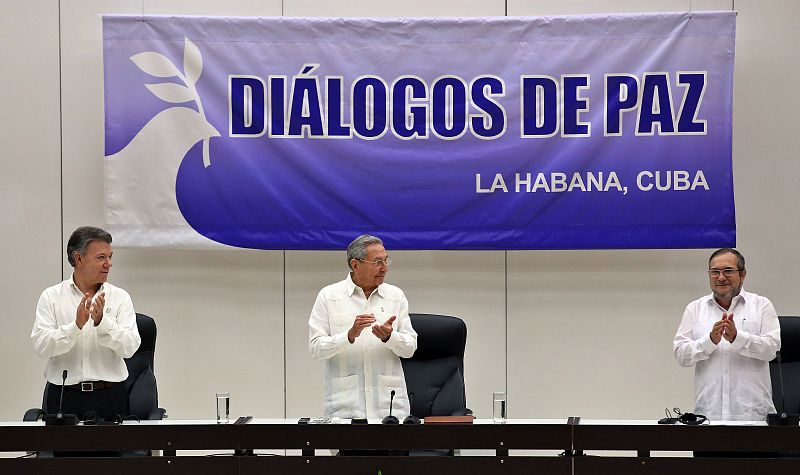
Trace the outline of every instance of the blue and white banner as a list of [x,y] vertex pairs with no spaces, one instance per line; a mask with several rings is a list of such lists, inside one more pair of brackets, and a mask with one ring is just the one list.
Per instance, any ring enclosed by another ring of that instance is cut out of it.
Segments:
[[732,11],[543,17],[377,19],[373,18],[247,18],[151,16],[104,16],[106,215],[115,243],[124,246],[229,246],[264,249],[341,249],[358,234],[369,233],[382,237],[390,249],[524,249],[709,248],[735,245],[735,218],[731,145],[735,15]]

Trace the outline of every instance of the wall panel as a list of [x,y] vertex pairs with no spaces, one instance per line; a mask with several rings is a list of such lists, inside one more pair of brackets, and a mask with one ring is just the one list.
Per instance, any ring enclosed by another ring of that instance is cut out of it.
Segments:
[[37,357],[31,346],[30,337],[36,303],[42,290],[47,286],[57,283],[61,276],[61,219],[60,158],[59,35],[58,1],[49,0],[18,7],[14,4],[2,6],[8,12],[0,16],[0,64],[4,73],[0,76],[0,144],[0,213],[3,223],[0,245],[3,249],[3,265],[0,271],[0,299],[3,303],[3,330],[0,334],[0,380],[5,382],[0,397],[0,419],[21,419],[24,410],[41,404],[44,362]]

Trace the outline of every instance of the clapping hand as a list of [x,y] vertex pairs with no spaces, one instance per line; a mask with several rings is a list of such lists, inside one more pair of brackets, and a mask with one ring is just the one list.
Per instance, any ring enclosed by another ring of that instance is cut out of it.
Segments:
[[392,323],[396,320],[396,316],[392,316],[385,322],[381,325],[373,325],[372,329],[372,333],[382,341],[386,343],[389,339],[393,330]]
[[721,320],[715,322],[710,333],[710,338],[715,345],[719,343],[723,337],[724,338],[731,343],[735,340],[737,334],[737,330],[733,319],[734,315],[732,314],[728,314],[724,312]]
[[351,328],[348,332],[348,341],[352,344],[365,328],[370,327],[376,320],[373,314],[360,314],[362,315],[357,315]]

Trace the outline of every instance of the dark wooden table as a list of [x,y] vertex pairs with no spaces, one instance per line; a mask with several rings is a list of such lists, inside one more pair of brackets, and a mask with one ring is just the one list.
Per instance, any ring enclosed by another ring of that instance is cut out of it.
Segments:
[[[767,470],[771,473],[800,473],[800,459],[780,459],[777,455],[800,451],[800,427],[770,427],[759,425],[660,426],[654,423],[630,421],[585,421],[571,419],[514,421],[503,424],[478,421],[474,424],[431,424],[398,426],[334,424],[298,424],[294,421],[255,420],[247,424],[217,424],[212,421],[173,421],[126,423],[121,426],[100,426],[46,427],[37,423],[0,423],[0,452],[105,450],[122,451],[147,450],[162,451],[166,456],[130,457],[0,458],[0,473],[27,473],[56,474],[94,472],[106,469],[115,474],[176,474],[180,473],[230,475],[275,473],[310,474],[383,474],[423,472],[476,474],[539,473],[558,475],[577,474],[665,473],[707,474],[709,470]],[[405,456],[380,456],[331,457],[330,449],[446,449],[477,450],[469,456],[441,457]],[[706,458],[650,456],[652,451],[690,451],[694,450],[728,452],[733,456],[743,452],[762,452],[766,458]],[[596,451],[632,451],[631,457],[612,452],[604,456],[588,455]],[[287,455],[248,455],[266,450],[287,451]],[[544,449],[546,455],[534,456],[522,451]],[[191,451],[214,452],[210,456]]]

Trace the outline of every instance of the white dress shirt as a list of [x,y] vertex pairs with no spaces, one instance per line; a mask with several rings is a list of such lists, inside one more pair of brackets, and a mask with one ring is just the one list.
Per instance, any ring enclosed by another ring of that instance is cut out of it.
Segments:
[[[401,289],[385,283],[379,285],[367,299],[361,287],[356,286],[349,275],[346,279],[326,287],[319,292],[309,319],[309,349],[313,358],[325,360],[323,409],[325,417],[356,418],[382,418],[389,413],[390,391],[395,390],[393,414],[402,420],[410,411],[403,369],[399,357],[411,357],[417,346],[417,335],[412,327],[408,313],[408,302]],[[382,324],[392,316],[396,316],[390,338],[384,343],[372,333],[371,328],[365,328],[351,345],[347,335],[357,315],[372,313],[376,319],[376,324]]]
[[[712,420],[765,420],[767,414],[775,412],[772,397],[772,388],[768,362],[774,358],[781,345],[779,320],[772,304],[767,298],[742,290],[738,296],[734,297],[729,310],[725,310],[714,301],[713,293],[692,302],[687,306],[674,340],[674,355],[681,367],[695,365],[695,412],[706,416]],[[710,340],[710,332],[715,322],[721,320],[723,312],[731,313],[738,333],[732,344],[723,338],[717,346]]]
[[46,380],[57,385],[62,384],[62,371],[68,370],[67,385],[88,381],[104,381],[117,382],[124,381],[129,374],[123,358],[131,357],[138,348],[141,342],[136,323],[136,318],[131,299],[127,291],[105,282],[94,296],[105,293],[105,306],[100,324],[96,327],[91,317],[80,330],[75,322],[77,310],[83,295],[71,278],[43,290],[37,305],[36,316],[31,335],[34,348],[39,356],[48,359],[45,371]]

